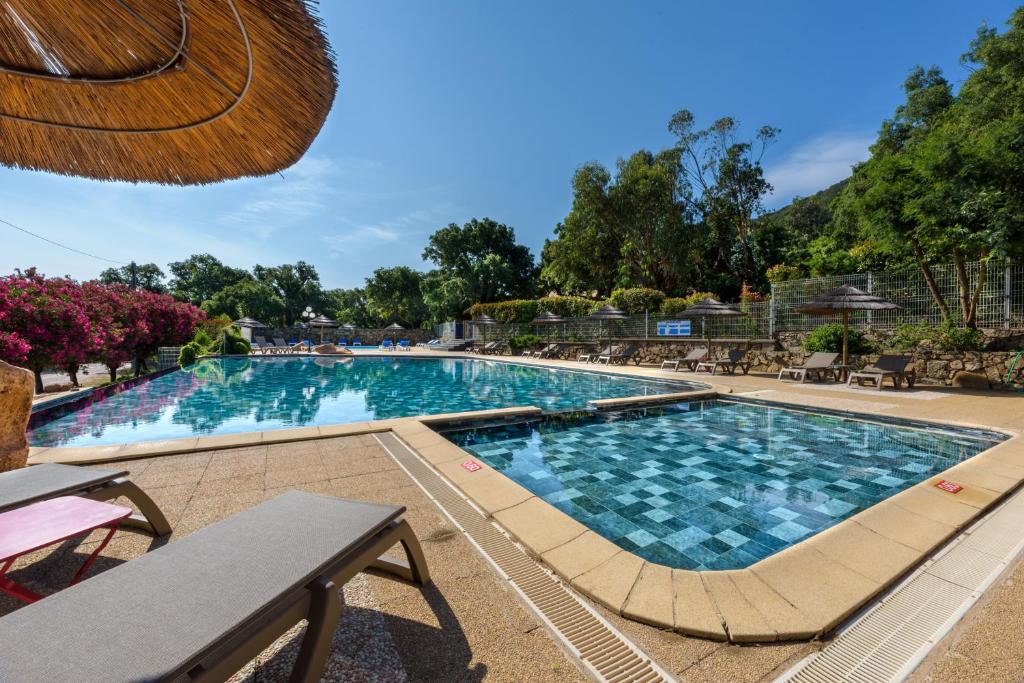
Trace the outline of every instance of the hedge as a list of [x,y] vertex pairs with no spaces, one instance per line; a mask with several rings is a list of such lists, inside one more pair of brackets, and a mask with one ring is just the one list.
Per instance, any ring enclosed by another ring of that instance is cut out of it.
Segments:
[[632,315],[641,314],[646,311],[665,314],[677,313],[690,307],[701,299],[717,296],[709,292],[697,292],[686,297],[667,297],[660,290],[645,288],[624,288],[613,290],[610,299],[599,301],[577,296],[551,296],[529,300],[511,300],[499,302],[475,304],[469,308],[468,313],[472,319],[485,313],[501,323],[528,323],[540,314],[548,311],[567,318],[577,318],[584,317],[601,307],[609,304],[617,307]]

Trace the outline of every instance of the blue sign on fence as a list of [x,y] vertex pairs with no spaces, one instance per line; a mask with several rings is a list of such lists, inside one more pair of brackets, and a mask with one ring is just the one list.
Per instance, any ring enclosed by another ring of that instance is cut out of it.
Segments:
[[687,320],[679,320],[677,321],[659,321],[657,324],[657,336],[691,336],[691,321]]

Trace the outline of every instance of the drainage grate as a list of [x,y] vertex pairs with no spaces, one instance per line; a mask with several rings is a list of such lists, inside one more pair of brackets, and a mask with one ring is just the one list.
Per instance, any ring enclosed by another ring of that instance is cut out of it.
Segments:
[[540,566],[392,433],[374,435],[385,449],[467,537],[513,587],[577,660],[597,679],[611,683],[673,681],[671,677],[601,616],[571,593],[561,581]]
[[1024,493],[1018,493],[944,548],[861,618],[840,634],[833,642],[780,677],[777,683],[819,683],[839,681],[878,682],[901,681],[911,674],[937,642],[945,636],[1004,570],[1024,546],[1020,531],[1024,521]]

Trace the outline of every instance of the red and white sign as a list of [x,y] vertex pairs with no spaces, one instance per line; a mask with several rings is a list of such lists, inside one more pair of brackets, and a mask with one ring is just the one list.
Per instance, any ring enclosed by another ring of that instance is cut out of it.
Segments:
[[474,460],[468,460],[460,465],[465,469],[471,472],[475,472],[483,468],[479,463]]
[[950,481],[944,480],[940,480],[936,485],[936,487],[948,492],[955,494],[962,490],[962,486]]

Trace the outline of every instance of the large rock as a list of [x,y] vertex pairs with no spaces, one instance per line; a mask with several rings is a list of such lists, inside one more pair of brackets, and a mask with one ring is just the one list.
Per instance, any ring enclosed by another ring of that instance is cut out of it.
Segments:
[[32,372],[0,361],[0,471],[7,471],[24,467],[27,463],[29,449],[26,432],[31,410],[34,387],[34,377]]

